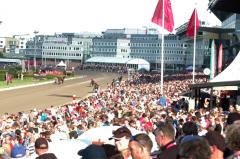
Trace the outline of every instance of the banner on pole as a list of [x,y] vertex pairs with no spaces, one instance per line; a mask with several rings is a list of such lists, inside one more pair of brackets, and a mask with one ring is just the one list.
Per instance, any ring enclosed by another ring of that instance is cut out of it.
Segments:
[[164,10],[164,29],[169,30],[167,31],[172,32],[174,27],[174,22],[173,15],[172,11],[171,4],[170,0],[164,0],[164,7],[163,4],[163,0],[159,0],[155,10],[154,14],[152,18],[152,22],[162,27],[163,27],[162,25],[163,17],[162,19],[163,13],[163,8]]
[[223,51],[222,44],[221,44],[219,49],[218,60],[218,72],[219,74],[222,70],[222,66],[223,56]]
[[194,28],[196,25],[196,34],[200,26],[200,23],[198,17],[197,11],[195,8],[192,14],[189,22],[188,25],[186,33],[187,36],[193,37],[194,35]]

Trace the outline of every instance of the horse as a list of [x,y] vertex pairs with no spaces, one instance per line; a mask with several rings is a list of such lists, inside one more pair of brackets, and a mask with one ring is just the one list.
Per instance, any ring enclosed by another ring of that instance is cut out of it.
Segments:
[[99,88],[99,84],[96,82],[94,82],[93,87],[93,92],[97,92],[97,91]]
[[90,85],[92,87],[93,87],[95,83],[96,82],[92,79],[91,78]]
[[56,77],[55,80],[55,84],[63,84],[64,82],[65,76],[61,76],[63,77]]

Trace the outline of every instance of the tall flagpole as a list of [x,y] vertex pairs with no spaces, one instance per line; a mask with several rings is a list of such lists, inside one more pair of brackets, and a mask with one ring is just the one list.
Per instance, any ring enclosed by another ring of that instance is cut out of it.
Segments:
[[[195,60],[196,56],[195,58],[196,50],[196,15],[197,11],[196,13],[196,8],[195,6],[194,20],[194,40],[193,55],[193,70],[192,77],[193,75],[192,80],[193,85],[195,82]],[[196,6],[196,3],[195,4]]]
[[[163,56],[164,50],[164,35],[162,30],[162,34],[161,49],[161,95],[163,95],[163,73],[164,59],[164,54]],[[165,10],[164,6],[165,0],[163,0],[163,5],[162,9],[163,7],[162,11],[163,9],[162,18],[162,28],[164,28],[164,23],[165,19],[164,14],[165,13],[164,8]]]

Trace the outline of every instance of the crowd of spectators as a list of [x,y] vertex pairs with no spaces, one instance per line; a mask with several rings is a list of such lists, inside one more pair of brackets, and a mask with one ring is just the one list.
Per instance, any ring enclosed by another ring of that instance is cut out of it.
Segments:
[[113,65],[95,64],[83,64],[85,65],[80,65],[76,67],[76,69],[83,70],[94,71],[109,72],[114,72],[127,73],[128,69],[128,67],[123,65],[119,65],[111,64]]
[[[120,126],[118,130],[114,131],[111,139],[114,139],[116,145],[90,145],[77,153],[84,158],[103,158],[134,158],[138,159],[145,158],[166,158],[170,159],[174,158],[201,159],[221,159],[226,157],[234,159],[240,158],[240,128],[238,120],[240,120],[239,107],[235,104],[230,112],[223,111],[221,105],[216,106],[211,109],[207,106],[202,105],[195,110],[189,109],[187,100],[183,100],[180,94],[188,90],[191,83],[191,75],[187,74],[179,74],[164,76],[164,95],[160,94],[160,74],[135,74],[131,80],[115,80],[107,85],[106,89],[98,89],[91,95],[86,98],[79,99],[75,102],[58,107],[51,106],[47,109],[41,110],[33,109],[29,112],[20,112],[16,114],[10,114],[6,113],[0,117],[0,131],[1,138],[0,153],[2,158],[34,158],[46,154],[52,158],[56,158],[55,154],[48,153],[48,143],[61,140],[74,139],[78,139],[81,134],[92,128],[111,125]],[[206,81],[199,73],[196,77],[196,83],[201,83]],[[142,132],[133,136],[129,128],[133,128]]]

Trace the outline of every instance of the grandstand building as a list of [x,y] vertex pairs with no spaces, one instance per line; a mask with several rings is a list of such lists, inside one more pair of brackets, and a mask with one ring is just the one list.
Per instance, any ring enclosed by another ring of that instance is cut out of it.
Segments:
[[33,59],[35,55],[38,62],[38,64],[47,65],[52,65],[54,66],[61,61],[64,61],[67,65],[69,67],[73,67],[83,63],[84,60],[89,56],[91,51],[92,39],[91,35],[86,35],[70,33],[61,33],[63,34],[47,35],[38,35],[33,38],[33,40],[27,42],[27,44],[25,52],[25,56],[29,59]]
[[[55,65],[61,61],[64,61],[69,67],[71,63],[74,66],[85,63],[88,58],[99,57],[99,59],[104,59],[100,57],[110,57],[134,59],[143,59],[149,62],[151,69],[160,69],[161,65],[161,35],[155,28],[131,29],[127,29],[108,29],[100,35],[66,33],[51,35],[38,35],[26,43],[25,55],[28,60],[32,60],[35,56],[39,65]],[[178,71],[183,70],[188,66],[193,64],[193,38],[187,37],[186,32],[187,22],[177,29],[177,35],[170,34],[164,36],[164,71]],[[222,42],[224,47],[230,43],[232,39],[232,32],[234,32],[233,28],[209,27],[203,22],[201,22],[201,26],[198,31],[196,45],[196,69],[201,70],[206,67],[209,67],[210,59],[210,48],[211,40],[215,38],[217,49]],[[229,55],[224,53],[225,57]]]
[[[148,28],[143,29],[107,29],[101,37],[97,37],[93,38],[93,47],[91,57],[109,57],[124,58],[137,59],[135,58],[143,59],[149,62],[151,69],[160,69],[161,64],[161,40],[162,42],[161,36],[156,29]],[[164,67],[165,71],[172,70],[180,70],[184,69],[185,65],[185,52],[186,48],[184,44],[178,37],[178,36],[170,34],[165,36],[164,53]]]

